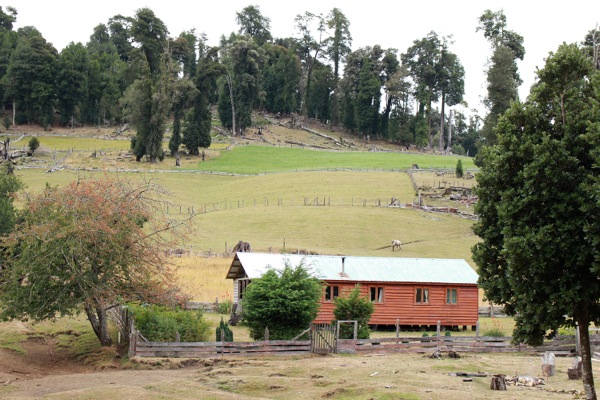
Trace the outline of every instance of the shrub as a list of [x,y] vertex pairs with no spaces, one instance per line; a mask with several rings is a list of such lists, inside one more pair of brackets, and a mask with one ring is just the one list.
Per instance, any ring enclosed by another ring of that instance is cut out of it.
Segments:
[[31,153],[31,155],[39,148],[40,144],[40,143],[37,137],[33,137],[29,140],[28,145],[29,149]]
[[503,331],[500,329],[496,327],[487,330],[483,332],[483,336],[496,337],[501,337],[505,336]]
[[461,156],[465,156],[466,154],[466,152],[463,146],[459,144],[454,144],[451,149],[452,153],[453,154]]
[[158,342],[172,342],[176,341],[177,331],[181,342],[208,341],[210,325],[202,317],[201,311],[197,311],[177,309],[171,309],[163,306],[151,305],[146,306],[134,305],[128,305],[134,316],[136,327],[147,340]]
[[224,331],[224,341],[229,342],[233,342],[233,333],[229,326],[224,321],[222,317],[219,325],[216,329],[216,341],[221,341],[221,332]]
[[[360,285],[355,285],[357,286],[345,295],[334,299],[334,303],[335,307],[333,313],[337,321],[344,320],[357,320],[358,326],[357,339],[367,339],[371,336],[368,324],[370,318],[374,311],[374,305],[368,298],[361,296]],[[349,339],[353,338],[353,326],[349,324],[340,325],[339,337],[343,339]]]
[[455,173],[457,178],[461,178],[465,175],[464,174],[462,163],[462,160],[459,159],[457,162],[456,169]]
[[318,314],[319,300],[322,294],[322,284],[320,280],[312,276],[307,268],[303,264],[293,267],[287,264],[282,271],[268,270],[261,278],[253,280],[246,290],[243,302],[243,320],[249,328],[251,337],[256,340],[263,339],[265,328],[269,328],[269,340],[290,339],[307,328]]
[[231,298],[224,298],[220,303],[219,301],[217,308],[217,312],[220,314],[227,315],[231,314],[233,307],[233,302]]

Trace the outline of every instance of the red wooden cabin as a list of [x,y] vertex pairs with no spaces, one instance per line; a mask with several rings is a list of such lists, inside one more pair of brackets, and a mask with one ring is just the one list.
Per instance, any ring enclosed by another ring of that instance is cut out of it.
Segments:
[[435,326],[439,322],[444,328],[476,326],[478,318],[478,300],[477,275],[467,262],[461,259],[437,259],[386,257],[323,256],[261,253],[245,253],[241,252],[236,254],[226,277],[234,280],[234,303],[239,305],[246,287],[252,279],[259,278],[268,268],[283,269],[286,262],[293,267],[303,262],[324,284],[319,314],[314,322],[321,323],[333,321],[334,298],[342,295],[359,284],[363,295],[371,299],[375,305],[375,311],[369,322],[373,325],[394,325],[398,323],[404,327]]

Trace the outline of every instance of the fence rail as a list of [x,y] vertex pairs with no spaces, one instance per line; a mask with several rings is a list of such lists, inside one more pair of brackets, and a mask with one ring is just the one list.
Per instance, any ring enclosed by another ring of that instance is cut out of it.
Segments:
[[191,358],[200,357],[231,356],[281,355],[310,354],[310,340],[273,340],[271,341],[243,342],[179,342],[175,343],[157,342],[142,342],[138,341],[134,350],[134,355],[141,357],[187,357]]
[[[533,347],[521,344],[516,346],[511,343],[512,337],[476,337],[470,336],[456,337],[435,336],[431,337],[409,337],[366,339],[353,340],[349,339],[338,341],[338,353],[389,353],[393,352],[400,353],[425,353],[437,349],[444,351],[493,353],[507,353],[530,352],[542,353],[548,351],[552,352],[558,355],[567,355],[574,354],[576,350],[575,336],[558,336],[551,340],[546,341],[542,346]],[[591,335],[592,346],[600,346],[600,335]]]
[[[533,347],[525,345],[511,345],[511,337],[481,337],[465,336],[459,337],[433,336],[431,337],[401,337],[353,340],[349,339],[337,339],[337,353],[365,354],[374,353],[431,353],[436,350],[445,351],[489,353],[517,353],[522,352],[537,353],[552,352],[559,357],[574,354],[576,350],[575,336],[558,336],[551,340],[546,341],[542,346]],[[311,354],[311,340],[281,340],[246,342],[177,342],[173,343],[153,342],[143,342],[137,335],[135,339],[131,341],[130,356],[148,357],[199,358],[229,356],[286,355],[306,355]],[[590,335],[592,347],[600,346],[600,335]]]

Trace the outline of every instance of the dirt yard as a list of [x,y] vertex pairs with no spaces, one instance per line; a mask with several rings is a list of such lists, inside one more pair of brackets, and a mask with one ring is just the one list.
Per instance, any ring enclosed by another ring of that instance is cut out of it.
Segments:
[[[568,381],[566,370],[571,366],[572,358],[557,358],[556,369],[557,375],[546,380],[545,385],[533,387],[523,386],[509,386],[507,392],[489,390],[491,376],[473,377],[455,376],[455,372],[516,375],[523,377],[541,377],[541,357],[536,355],[462,354],[460,359],[432,359],[424,355],[408,354],[356,356],[348,355],[289,357],[190,359],[150,359],[134,360],[124,363],[115,356],[113,364],[95,368],[84,364],[57,347],[53,339],[35,337],[22,342],[23,354],[7,349],[0,349],[0,399],[264,399],[510,399],[572,399],[581,396],[582,382]],[[595,375],[600,377],[600,365],[594,368]]]

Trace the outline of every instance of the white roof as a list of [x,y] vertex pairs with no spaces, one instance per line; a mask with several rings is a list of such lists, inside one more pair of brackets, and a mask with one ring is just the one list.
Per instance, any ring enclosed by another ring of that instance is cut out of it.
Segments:
[[294,267],[302,263],[311,271],[314,276],[326,281],[381,282],[403,282],[426,283],[455,284],[477,284],[478,275],[464,259],[403,258],[399,257],[369,257],[306,255],[238,252],[235,257],[229,270],[227,277],[233,279],[241,278],[258,279],[269,267],[278,270],[283,270],[286,264]]

